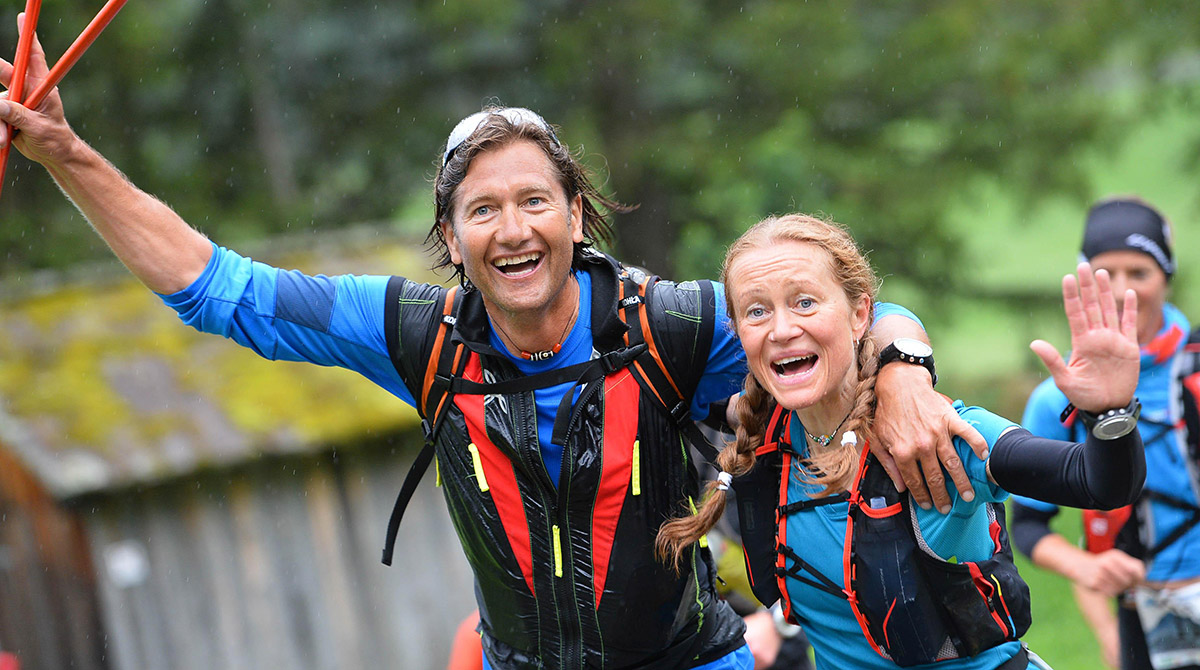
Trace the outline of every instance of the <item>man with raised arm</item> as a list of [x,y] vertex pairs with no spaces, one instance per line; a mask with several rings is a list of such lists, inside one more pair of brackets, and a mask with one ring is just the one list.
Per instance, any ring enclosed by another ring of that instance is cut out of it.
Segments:
[[[13,145],[45,168],[127,267],[191,326],[228,337],[268,358],[339,366],[357,371],[422,412],[437,460],[451,516],[475,575],[485,668],[752,668],[740,619],[716,596],[709,552],[697,545],[680,573],[654,559],[654,537],[665,519],[687,513],[698,492],[694,465],[682,439],[691,420],[706,418],[738,387],[747,370],[724,313],[723,287],[715,282],[661,282],[592,249],[591,241],[607,239],[609,224],[602,209],[620,208],[599,193],[553,128],[529,109],[491,108],[460,121],[440,154],[435,184],[436,216],[429,236],[440,253],[439,267],[453,266],[462,286],[455,289],[384,276],[309,276],[260,264],[210,242],[163,203],[140,190],[71,130],[56,91],[35,111],[0,99],[0,119],[19,129]],[[925,365],[885,365],[879,379],[881,449],[898,488],[907,485],[917,502],[947,510],[946,473],[967,496],[970,487],[950,440],[957,433],[984,451],[982,440],[934,390]],[[872,335],[886,346],[898,337],[925,340],[920,324],[901,308],[883,305]],[[31,86],[46,75],[45,54],[36,45],[28,74]],[[917,362],[903,351],[920,344],[906,338],[890,348],[889,361]],[[7,84],[13,68],[0,61],[0,83]]]

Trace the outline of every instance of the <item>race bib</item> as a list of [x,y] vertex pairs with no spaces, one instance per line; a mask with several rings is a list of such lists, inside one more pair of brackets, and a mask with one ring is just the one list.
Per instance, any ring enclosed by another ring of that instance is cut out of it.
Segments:
[[1161,590],[1139,587],[1135,592],[1137,609],[1144,632],[1152,666],[1156,670],[1169,670],[1186,666],[1200,664],[1200,582],[1177,589],[1165,589]]

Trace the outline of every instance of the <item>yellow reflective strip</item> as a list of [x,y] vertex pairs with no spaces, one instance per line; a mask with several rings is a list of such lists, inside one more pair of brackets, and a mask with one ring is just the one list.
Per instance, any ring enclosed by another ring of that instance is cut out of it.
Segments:
[[471,454],[478,485],[482,492],[488,492],[489,486],[484,471],[480,455],[478,449],[474,443],[469,443],[468,448]]
[[555,566],[555,573],[556,577],[563,577],[562,564],[560,530],[558,525],[553,525],[553,543]]
[[632,481],[631,483],[632,495],[637,496],[641,494],[640,479],[640,442],[636,439],[633,444],[632,461]]
[[[688,501],[690,510],[693,515],[697,515],[698,511],[691,496],[689,496]],[[707,548],[708,544],[707,535],[702,535],[698,540],[700,548]]]
[[440,463],[439,459],[435,456],[434,460],[435,470],[435,487],[442,487],[442,480],[440,470]]

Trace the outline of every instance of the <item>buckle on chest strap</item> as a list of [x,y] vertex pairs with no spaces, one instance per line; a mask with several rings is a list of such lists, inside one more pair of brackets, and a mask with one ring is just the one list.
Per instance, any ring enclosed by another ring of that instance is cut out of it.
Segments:
[[798,501],[779,506],[779,510],[782,515],[786,515],[807,509],[849,501],[852,498],[850,492],[842,492],[835,495],[820,498]]
[[684,425],[691,420],[691,415],[690,406],[685,401],[681,401],[671,408],[670,413],[671,418],[675,421],[677,425]]

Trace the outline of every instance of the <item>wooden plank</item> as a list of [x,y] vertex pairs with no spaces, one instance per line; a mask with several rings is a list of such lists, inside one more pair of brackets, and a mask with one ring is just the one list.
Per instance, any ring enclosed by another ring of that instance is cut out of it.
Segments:
[[378,559],[395,496],[416,452],[411,446],[394,452],[348,457],[346,488],[356,510],[364,574],[368,576],[376,599],[373,607],[380,615],[381,638],[391,643],[388,661],[393,667],[436,668],[445,666],[454,632],[462,619],[475,608],[473,597],[473,578],[446,510],[441,491],[435,487],[432,468],[414,496],[404,518],[392,567],[383,566]]
[[268,510],[263,510],[253,482],[240,477],[232,483],[229,498],[245,588],[243,595],[247,616],[252,667],[268,670],[300,667],[288,637],[282,616],[283,602],[278,585],[277,567],[273,563],[270,549],[272,521]]
[[137,513],[143,519],[151,568],[150,584],[156,609],[163,613],[161,625],[166,639],[162,641],[166,665],[173,670],[204,670],[213,667],[209,635],[212,628],[208,594],[207,572],[195,559],[193,537],[184,523],[184,499],[179,487],[160,487],[148,492]]
[[314,556],[316,551],[306,499],[310,493],[302,487],[312,462],[293,462],[281,464],[270,476],[270,485],[263,491],[272,490],[272,495],[262,498],[263,510],[271,508],[272,561],[280,578],[278,584],[282,592],[284,606],[282,617],[287,627],[285,632],[295,651],[300,668],[322,669],[337,667],[333,642],[326,633],[329,622],[323,614],[327,605],[320,587],[321,579]]
[[169,568],[159,556],[156,560],[154,553],[157,543],[152,533],[146,508],[153,507],[153,501],[140,496],[119,499],[117,507],[117,542],[129,543],[124,545],[135,553],[140,552],[144,560],[148,562],[148,570],[145,580],[124,586],[124,596],[132,614],[138,648],[138,663],[127,667],[147,670],[170,670],[177,652],[166,620],[173,615],[164,602],[163,595],[170,587],[166,572]]
[[356,578],[350,562],[351,540],[342,522],[347,512],[343,506],[333,478],[336,473],[330,461],[322,460],[323,467],[311,468],[306,483],[306,501],[313,541],[312,557],[324,606],[320,614],[321,625],[330,644],[335,667],[351,668],[378,667],[363,629],[362,611],[355,606],[353,582]]
[[242,555],[236,543],[236,535],[228,501],[229,486],[220,484],[213,480],[205,480],[200,485],[187,511],[187,522],[199,540],[196,544],[195,552],[206,573],[214,619],[211,632],[209,652],[213,661],[210,667],[232,670],[254,670],[253,653],[250,647],[254,643],[250,635],[251,626],[243,596],[245,592],[244,568],[240,561]]
[[7,651],[18,652],[32,663],[47,664],[54,660],[46,657],[44,633],[39,634],[39,626],[51,626],[54,622],[46,621],[37,615],[34,602],[40,597],[29,577],[30,573],[39,571],[40,567],[33,541],[32,524],[24,508],[13,505],[0,510],[3,515],[0,521],[0,543],[5,547],[6,567],[0,574],[0,621],[0,642]]
[[356,608],[363,613],[362,625],[377,667],[401,667],[398,663],[399,653],[396,639],[391,635],[388,619],[394,615],[392,609],[394,602],[383,582],[389,571],[379,560],[385,526],[378,525],[376,512],[371,508],[371,499],[360,457],[348,454],[339,454],[341,465],[338,481],[339,490],[345,511],[345,525],[348,538],[348,568],[356,577],[351,583]]
[[86,518],[91,554],[97,557],[98,573],[97,585],[107,646],[107,656],[112,670],[119,670],[140,668],[140,658],[138,634],[132,606],[125,589],[116,585],[109,574],[104,557],[106,550],[114,545],[122,535],[117,522],[115,510],[106,507],[102,507]]

